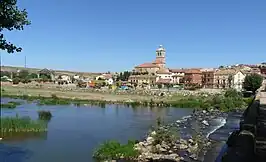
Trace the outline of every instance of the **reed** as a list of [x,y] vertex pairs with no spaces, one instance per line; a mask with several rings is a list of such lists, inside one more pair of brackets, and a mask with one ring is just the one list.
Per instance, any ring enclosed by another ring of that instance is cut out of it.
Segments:
[[1,122],[1,127],[0,129],[3,134],[15,133],[22,132],[42,132],[47,131],[47,122],[46,122],[39,120],[36,121],[32,120],[28,117],[19,117],[18,115],[15,117],[2,117],[0,118]]
[[1,104],[1,108],[4,108],[13,109],[15,108],[22,103],[14,101],[8,101],[10,102]]

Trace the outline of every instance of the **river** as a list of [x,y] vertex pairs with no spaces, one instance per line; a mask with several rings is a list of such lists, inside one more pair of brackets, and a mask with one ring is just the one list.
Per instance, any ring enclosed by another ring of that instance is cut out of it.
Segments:
[[[2,109],[1,116],[14,116],[17,114],[20,116],[29,116],[33,119],[38,119],[37,111],[42,110],[50,110],[53,116],[48,125],[48,132],[42,136],[32,137],[26,137],[14,140],[1,141],[0,146],[0,161],[11,162],[74,162],[88,162],[93,161],[92,156],[93,150],[101,143],[107,140],[114,139],[124,143],[129,139],[137,139],[141,140],[144,137],[151,126],[155,124],[158,117],[164,120],[165,123],[170,123],[189,115],[192,113],[192,109],[176,108],[132,108],[114,105],[107,105],[106,108],[102,108],[95,106],[82,106],[78,107],[70,105],[65,106],[39,106],[33,103],[28,103],[24,101],[24,104],[20,105],[15,109]],[[230,122],[225,123],[225,119],[221,118],[211,122],[209,129],[204,133],[212,139],[217,139],[221,142],[226,139],[233,125],[237,123],[237,121],[230,124]],[[214,154],[209,152],[206,156],[210,156],[204,161],[209,161]],[[2,97],[1,102],[8,102],[10,99]]]

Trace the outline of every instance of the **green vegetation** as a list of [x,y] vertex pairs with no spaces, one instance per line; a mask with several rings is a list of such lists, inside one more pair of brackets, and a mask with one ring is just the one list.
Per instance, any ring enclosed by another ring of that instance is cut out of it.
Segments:
[[14,30],[23,30],[25,25],[30,25],[30,21],[28,21],[27,17],[27,13],[25,9],[23,10],[19,10],[19,8],[17,6],[17,0],[1,0],[0,3],[0,20],[1,18],[0,25],[0,49],[3,50],[7,51],[9,53],[19,52],[23,49],[19,47],[17,47],[13,44],[5,40],[3,32],[5,30],[11,31]]
[[108,141],[104,143],[98,148],[96,150],[93,155],[94,158],[98,160],[116,160],[120,159],[131,160],[137,157],[139,153],[139,152],[134,149],[135,141],[131,141],[129,140],[127,144],[121,144],[117,141]]
[[243,84],[243,88],[248,91],[252,91],[253,93],[254,95],[256,91],[256,90],[260,88],[261,86],[263,81],[263,77],[261,75],[254,73],[246,76]]
[[52,115],[50,111],[38,111],[38,115],[40,120],[44,120],[49,121],[52,117]]
[[15,107],[21,104],[20,102],[10,101],[7,103],[5,103],[1,104],[1,108],[7,108],[12,109],[17,108]]
[[70,105],[72,104],[77,106],[86,105],[92,105],[99,106],[103,108],[108,104],[121,104],[129,107],[133,107],[133,108],[142,106],[147,107],[167,107],[188,108],[192,108],[203,109],[207,110],[212,108],[212,109],[216,108],[222,111],[232,111],[236,109],[242,108],[246,108],[248,104],[252,101],[252,97],[250,98],[244,98],[242,94],[233,89],[229,89],[223,94],[218,94],[214,95],[208,94],[204,94],[190,95],[186,96],[180,95],[173,96],[170,98],[165,98],[164,101],[160,100],[140,101],[134,101],[130,102],[122,101],[118,101],[112,102],[114,101],[94,100],[85,100],[73,98],[72,99],[68,98],[60,98],[55,95],[53,95],[50,97],[37,96],[21,95],[10,95],[5,92],[2,93],[2,97],[18,98],[30,101],[36,100],[39,105]]
[[216,108],[221,110],[222,111],[232,111],[236,109],[242,108],[246,108],[248,104],[248,103],[252,101],[252,97],[250,98],[243,98],[242,94],[234,89],[229,89],[225,92],[224,96],[223,94],[209,95],[204,94],[196,96],[190,95],[191,96],[182,97],[178,96],[173,98],[172,100],[167,102],[167,104],[171,104],[169,105],[173,107],[186,108],[192,108],[205,109]]
[[1,127],[0,129],[3,134],[9,133],[24,132],[42,132],[47,130],[47,123],[43,121],[36,121],[32,120],[28,117],[21,117],[15,116],[17,117],[1,117]]

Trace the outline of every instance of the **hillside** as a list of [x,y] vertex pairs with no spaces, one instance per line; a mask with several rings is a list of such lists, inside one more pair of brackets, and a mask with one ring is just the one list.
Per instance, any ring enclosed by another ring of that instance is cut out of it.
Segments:
[[[84,72],[80,72],[72,71],[62,70],[50,69],[48,69],[53,71],[56,72],[54,73],[58,75],[62,74],[73,75],[78,74],[76,75],[91,76],[100,75],[101,73]],[[14,72],[18,70],[27,70],[31,73],[36,73],[41,70],[43,69],[37,68],[26,68],[22,67],[6,66],[1,66],[1,71],[7,71]]]

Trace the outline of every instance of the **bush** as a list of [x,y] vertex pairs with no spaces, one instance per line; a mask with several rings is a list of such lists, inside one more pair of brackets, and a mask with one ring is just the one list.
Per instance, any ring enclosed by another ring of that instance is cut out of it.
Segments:
[[117,141],[108,141],[104,143],[93,153],[93,157],[97,159],[98,160],[117,160],[121,158],[122,157],[125,159],[129,159],[127,160],[133,159],[138,156],[139,152],[138,151],[134,149],[135,141],[131,141],[129,140],[127,144],[123,145],[121,144]]
[[229,97],[236,98],[242,97],[242,94],[235,89],[230,89],[226,90],[226,91],[224,95],[225,97]]
[[243,84],[243,88],[248,91],[252,91],[255,95],[256,90],[260,88],[262,84],[263,80],[263,77],[261,75],[254,73],[246,76]]
[[20,80],[19,78],[15,78],[11,81],[13,81],[13,84],[19,84]]
[[52,115],[50,111],[38,111],[38,115],[40,120],[45,120],[49,121],[52,117]]

